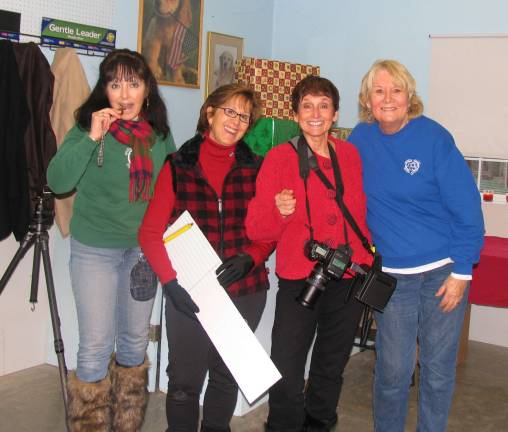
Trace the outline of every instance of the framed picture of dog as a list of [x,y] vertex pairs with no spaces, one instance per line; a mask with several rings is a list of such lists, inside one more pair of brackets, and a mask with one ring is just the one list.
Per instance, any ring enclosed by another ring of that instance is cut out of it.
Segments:
[[208,32],[208,41],[206,67],[206,82],[205,97],[219,87],[225,84],[229,84],[234,82],[235,65],[237,61],[242,59],[243,53],[243,38],[233,36],[214,32]]
[[203,0],[139,0],[139,9],[138,51],[144,55],[159,84],[196,88],[200,88],[200,72],[201,40],[203,9]]

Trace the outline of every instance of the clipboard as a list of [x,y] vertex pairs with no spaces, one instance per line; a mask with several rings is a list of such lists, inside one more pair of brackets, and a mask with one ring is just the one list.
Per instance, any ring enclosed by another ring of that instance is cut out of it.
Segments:
[[221,264],[221,260],[189,213],[187,210],[164,232],[165,246],[173,267],[177,271],[179,284],[187,290],[201,311],[196,316],[236,381],[241,391],[247,400],[251,404],[262,395],[282,377],[260,343],[217,280],[215,270]]

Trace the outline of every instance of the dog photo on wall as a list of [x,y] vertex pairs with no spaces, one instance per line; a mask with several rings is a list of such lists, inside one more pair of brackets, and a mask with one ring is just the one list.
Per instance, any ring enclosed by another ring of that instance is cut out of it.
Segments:
[[199,88],[200,66],[200,45],[201,37],[203,0],[140,0],[138,44],[138,51],[145,56],[159,84],[164,84]]
[[235,68],[236,62],[242,58],[243,52],[243,39],[238,37],[212,32],[208,32],[207,66],[206,81],[206,96],[222,85],[229,84],[235,82]]
[[230,84],[233,83],[234,77],[234,68],[236,60],[236,53],[231,52],[231,50],[228,46],[216,45],[216,57],[218,54],[218,60],[214,61],[213,84],[213,88],[209,89],[212,91],[216,88],[226,84]]

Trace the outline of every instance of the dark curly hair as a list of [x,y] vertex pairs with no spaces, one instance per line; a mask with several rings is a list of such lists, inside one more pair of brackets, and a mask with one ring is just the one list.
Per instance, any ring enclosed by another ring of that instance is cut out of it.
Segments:
[[97,82],[87,100],[76,110],[75,114],[76,122],[82,129],[89,130],[91,125],[91,113],[110,106],[107,96],[106,90],[108,83],[116,79],[128,79],[133,76],[138,78],[144,82],[148,91],[147,99],[147,103],[143,105],[142,113],[144,117],[157,133],[165,138],[169,132],[169,127],[166,107],[159,93],[156,80],[144,57],[137,52],[126,49],[119,49],[113,51],[107,55],[101,63],[99,69],[99,77]]

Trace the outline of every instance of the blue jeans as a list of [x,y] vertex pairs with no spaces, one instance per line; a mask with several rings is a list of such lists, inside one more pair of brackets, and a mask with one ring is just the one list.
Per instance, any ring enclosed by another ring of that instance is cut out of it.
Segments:
[[148,342],[149,322],[154,299],[142,302],[134,300],[130,293],[130,273],[132,268],[138,261],[141,252],[139,247],[129,248],[100,248],[87,246],[71,238],[71,248],[70,269],[72,286],[77,310],[79,330],[79,345],[76,374],[81,381],[94,382],[101,380],[106,376],[110,359],[116,345],[116,361],[123,366],[137,366],[143,363]]
[[436,432],[445,431],[455,383],[456,359],[460,334],[467,304],[468,292],[466,291],[461,302],[453,311],[444,314],[438,306],[442,298],[434,296],[451,272],[451,263],[442,267],[422,273],[409,275],[392,274],[397,280],[397,287],[384,312],[375,314],[377,327],[376,346],[376,359],[374,383],[374,419],[376,432],[403,432],[407,413],[410,384],[416,361],[416,343],[418,338],[420,371],[417,432]]

